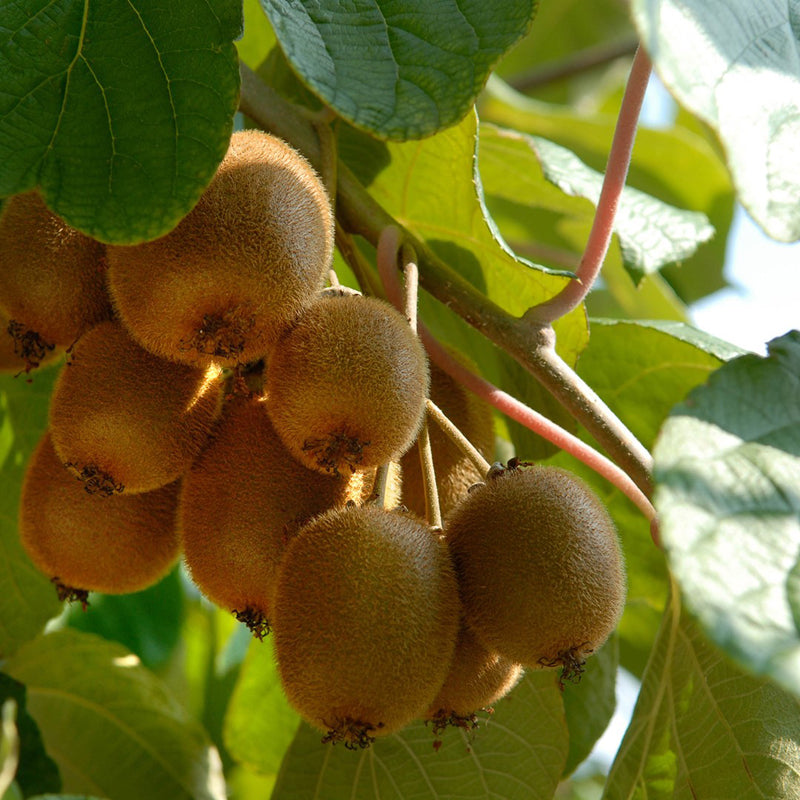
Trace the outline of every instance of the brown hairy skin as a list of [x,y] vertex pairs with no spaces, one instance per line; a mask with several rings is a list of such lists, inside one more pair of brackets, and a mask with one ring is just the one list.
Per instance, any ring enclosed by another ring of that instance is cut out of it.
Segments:
[[580,674],[584,659],[601,645],[616,626],[624,607],[626,587],[623,559],[614,524],[601,501],[585,483],[568,471],[554,467],[536,466],[505,469],[468,494],[444,528],[456,566],[465,618],[482,645],[530,668],[563,667],[565,678]]
[[450,725],[462,727],[472,727],[477,725],[476,712],[489,707],[515,687],[524,672],[522,667],[488,650],[479,642],[470,628],[462,623],[459,632],[454,657],[448,674],[436,698],[429,708],[425,718],[433,721],[435,731]]
[[308,722],[327,733],[325,740],[355,748],[368,745],[373,738],[391,734],[425,713],[445,679],[454,650],[459,621],[457,589],[448,551],[441,538],[411,515],[364,506],[326,512],[303,528],[288,546],[279,571],[274,607],[276,656],[281,680],[290,703]]
[[119,322],[103,322],[84,335],[74,350],[73,359],[62,369],[51,398],[49,418],[54,445],[60,459],[85,481],[86,489],[100,494],[145,492],[164,486],[184,474],[207,443],[210,432],[221,406],[222,386],[218,369],[202,370],[160,359],[138,346]]
[[327,509],[342,505],[361,494],[363,481],[360,472],[347,478],[328,476],[307,469],[290,455],[273,429],[262,398],[234,396],[227,402],[210,444],[183,480],[179,518],[185,561],[195,583],[207,597],[222,608],[234,612],[259,636],[267,632],[278,565],[288,543],[304,523]]
[[[436,365],[430,364],[430,398],[488,461],[492,462],[495,446],[493,413],[490,406],[453,379]],[[484,476],[433,420],[428,426],[442,517],[447,518],[466,493],[470,486],[483,480]],[[403,504],[421,517],[425,518],[425,501],[418,447],[412,447],[401,459],[403,478]],[[464,357],[456,356],[464,363],[469,363]]]
[[281,340],[268,361],[266,388],[268,410],[276,429],[289,450],[308,467],[333,474],[372,467],[397,458],[411,446],[421,425],[429,383],[427,360],[423,347],[403,316],[383,300],[358,295],[321,297]]
[[38,192],[33,191],[13,196],[7,200],[0,215],[0,309],[4,316],[3,331],[14,339],[21,369],[29,370],[45,360],[44,356],[56,349],[69,347],[92,325],[111,316],[111,305],[105,282],[106,275],[105,246],[71,227],[48,209]]
[[255,361],[267,353],[283,330],[303,311],[323,285],[333,254],[333,216],[325,188],[309,163],[285,142],[260,130],[234,132],[227,155],[195,208],[168,234],[156,240],[132,246],[109,246],[109,289],[120,317],[140,344],[160,356],[197,366],[219,363],[230,367]]
[[33,452],[24,479],[20,503],[19,528],[22,544],[36,567],[55,582],[61,596],[67,596],[70,590],[80,600],[81,592],[124,593],[139,591],[155,583],[169,571],[179,557],[179,540],[175,523],[179,486],[177,482],[150,493],[101,499],[85,492],[81,484],[61,463],[55,453],[49,434],[45,434]]

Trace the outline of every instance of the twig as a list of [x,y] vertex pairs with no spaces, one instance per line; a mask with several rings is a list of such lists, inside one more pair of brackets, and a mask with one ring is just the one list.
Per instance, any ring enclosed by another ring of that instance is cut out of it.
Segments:
[[470,459],[480,473],[485,477],[491,467],[489,463],[462,432],[453,423],[432,400],[428,399],[427,404],[427,412],[429,417],[433,419],[454,444],[460,449],[462,453]]

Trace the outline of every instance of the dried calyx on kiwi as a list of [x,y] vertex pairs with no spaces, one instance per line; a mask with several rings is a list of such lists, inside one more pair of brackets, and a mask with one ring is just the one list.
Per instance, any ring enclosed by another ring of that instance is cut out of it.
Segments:
[[615,527],[603,503],[583,481],[564,469],[511,462],[508,468],[493,468],[486,480],[467,495],[446,524],[445,531],[457,571],[464,618],[484,647],[528,668],[561,668],[563,681],[580,675],[586,658],[604,643],[619,621],[625,601],[626,586],[623,559]]
[[109,246],[109,288],[120,317],[140,344],[159,356],[196,366],[217,363],[231,367],[255,361],[267,353],[287,326],[312,302],[323,283],[333,255],[333,214],[323,183],[303,156],[283,141],[258,129],[234,132],[226,157],[195,208],[168,234],[156,240],[132,246]]
[[282,338],[267,362],[266,403],[277,432],[294,456],[313,469],[332,474],[377,466],[398,457],[412,445],[421,424],[428,390],[429,378],[426,354],[404,317],[384,300],[356,295],[320,297]]

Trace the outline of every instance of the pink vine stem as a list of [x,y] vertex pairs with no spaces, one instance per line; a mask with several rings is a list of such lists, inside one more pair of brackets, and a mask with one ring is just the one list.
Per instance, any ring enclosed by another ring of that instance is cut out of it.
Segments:
[[[432,361],[453,378],[501,412],[544,438],[582,462],[615,486],[628,497],[651,523],[651,531],[657,540],[657,532],[655,526],[656,513],[650,501],[627,474],[609,459],[575,436],[515,398],[474,373],[456,361],[422,323],[418,321],[418,333]],[[377,250],[377,266],[389,301],[402,312],[404,308],[404,294],[397,275],[398,252],[401,245],[401,234],[397,227],[389,226],[381,232]]]
[[582,258],[576,272],[576,278],[557,294],[548,300],[528,310],[523,317],[539,324],[551,323],[567,314],[581,303],[597,278],[608,250],[613,232],[613,225],[628,172],[641,108],[652,69],[651,61],[640,45],[635,54],[622,102],[609,155],[606,171],[592,226]]

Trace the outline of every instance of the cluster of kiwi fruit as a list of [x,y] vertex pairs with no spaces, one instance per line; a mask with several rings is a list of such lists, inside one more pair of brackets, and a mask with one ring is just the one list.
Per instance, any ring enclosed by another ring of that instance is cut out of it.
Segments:
[[525,669],[559,668],[571,676],[614,629],[624,604],[625,579],[617,536],[608,513],[590,489],[567,471],[513,462],[483,471],[434,425],[431,442],[444,528],[426,522],[425,485],[415,447],[429,400],[434,401],[488,460],[494,451],[492,411],[436,367],[430,367],[420,341],[403,315],[382,300],[326,285],[333,258],[333,214],[324,186],[306,160],[283,141],[258,130],[234,133],[227,155],[196,207],[165,237],[135,246],[104,246],[65,225],[34,192],[9,198],[0,217],[0,312],[5,330],[1,368],[19,375],[66,353],[50,402],[49,425],[28,464],[21,495],[19,522],[21,541],[36,566],[54,582],[60,597],[88,603],[88,592],[136,592],[158,581],[182,555],[190,575],[206,598],[237,616],[259,638],[272,631],[279,672],[288,700],[327,740],[359,748],[422,717],[443,726],[469,724],[517,683]]

